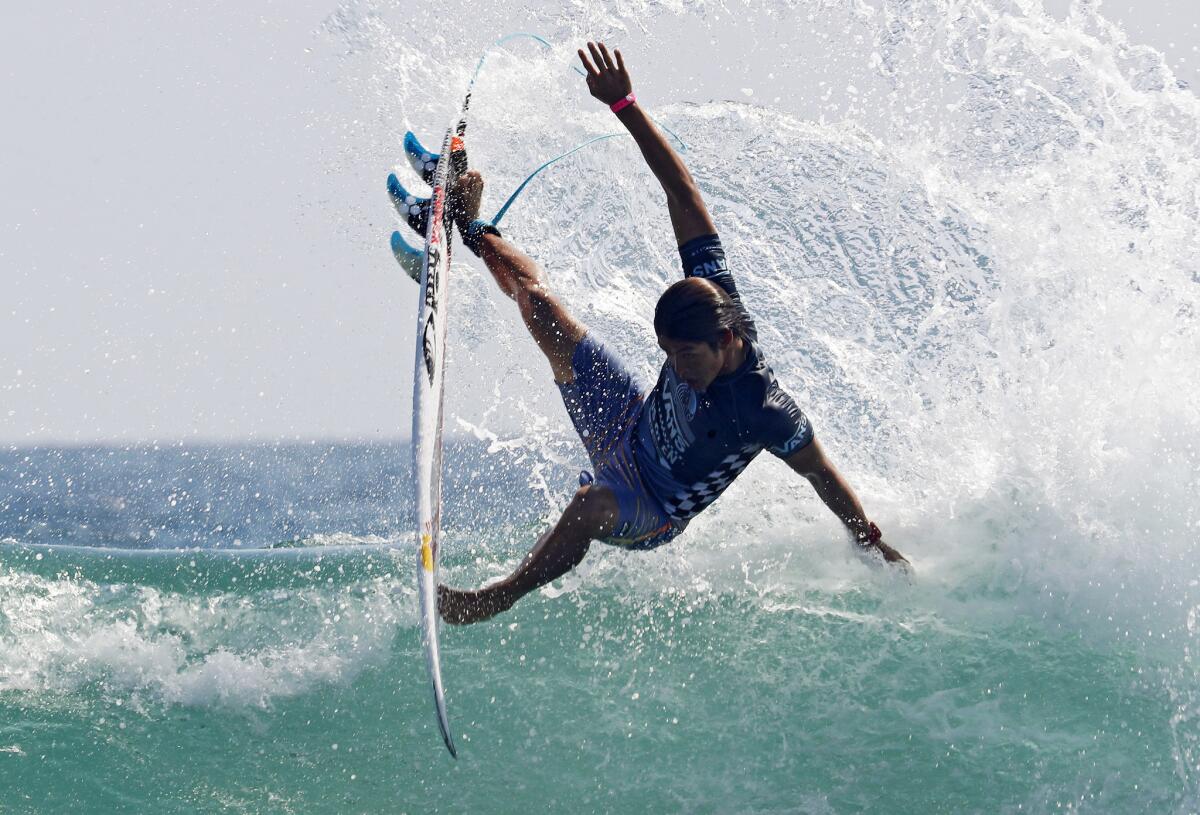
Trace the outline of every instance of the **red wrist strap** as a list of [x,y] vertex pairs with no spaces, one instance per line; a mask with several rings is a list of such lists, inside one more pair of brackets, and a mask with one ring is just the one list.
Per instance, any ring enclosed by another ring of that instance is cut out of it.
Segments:
[[636,101],[635,93],[631,93],[611,105],[610,104],[610,109],[614,114],[619,112]]

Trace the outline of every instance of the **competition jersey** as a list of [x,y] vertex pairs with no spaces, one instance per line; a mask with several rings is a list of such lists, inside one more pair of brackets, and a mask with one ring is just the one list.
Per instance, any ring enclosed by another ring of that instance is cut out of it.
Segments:
[[[745,360],[735,372],[719,377],[701,394],[679,379],[670,363],[664,363],[654,388],[646,396],[636,430],[634,456],[643,482],[676,523],[684,524],[714,501],[764,448],[783,459],[813,441],[812,425],[793,399],[781,389],[757,344],[757,334],[751,322]],[[686,276],[704,277],[723,288],[740,307],[741,303],[718,236],[708,234],[680,246]]]

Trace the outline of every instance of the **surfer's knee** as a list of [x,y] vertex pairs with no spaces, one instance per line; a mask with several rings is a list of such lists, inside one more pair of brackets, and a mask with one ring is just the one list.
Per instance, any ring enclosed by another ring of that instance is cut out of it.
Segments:
[[615,520],[620,511],[615,496],[609,488],[595,483],[581,486],[577,489],[568,507],[568,512],[572,521],[594,530],[605,528]]

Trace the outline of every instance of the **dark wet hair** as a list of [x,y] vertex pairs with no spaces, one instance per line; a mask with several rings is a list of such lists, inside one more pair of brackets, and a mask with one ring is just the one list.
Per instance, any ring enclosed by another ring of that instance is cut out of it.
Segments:
[[655,308],[654,327],[657,334],[677,341],[692,342],[706,342],[716,350],[722,333],[726,328],[739,338],[747,339],[750,325],[749,319],[743,308],[717,285],[703,278],[689,277],[672,284],[662,295]]

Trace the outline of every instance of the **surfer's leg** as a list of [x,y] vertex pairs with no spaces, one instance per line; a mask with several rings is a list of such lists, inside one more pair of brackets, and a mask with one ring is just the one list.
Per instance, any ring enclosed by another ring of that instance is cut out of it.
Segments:
[[[501,290],[517,303],[523,320],[535,342],[551,364],[555,381],[563,384],[573,382],[571,362],[576,345],[586,332],[585,326],[571,315],[561,301],[550,292],[544,271],[534,260],[499,235],[486,234],[480,239],[479,253]],[[461,214],[460,222],[468,223],[478,216],[483,180],[477,170],[462,175],[455,190],[455,200]]]
[[510,243],[499,236],[486,235],[482,244],[482,256],[490,271],[502,288],[517,304],[526,327],[540,349],[550,362],[555,381],[564,384],[572,382],[574,377],[571,364],[576,345],[586,332],[585,326],[574,318],[558,298],[550,292],[543,270],[530,258]]
[[508,609],[521,597],[567,573],[582,561],[593,539],[605,537],[612,529],[617,519],[619,510],[616,498],[607,487],[592,485],[579,488],[554,527],[542,535],[512,575],[501,581],[476,591],[461,591],[439,586],[439,612],[448,623],[465,624],[485,620]]

